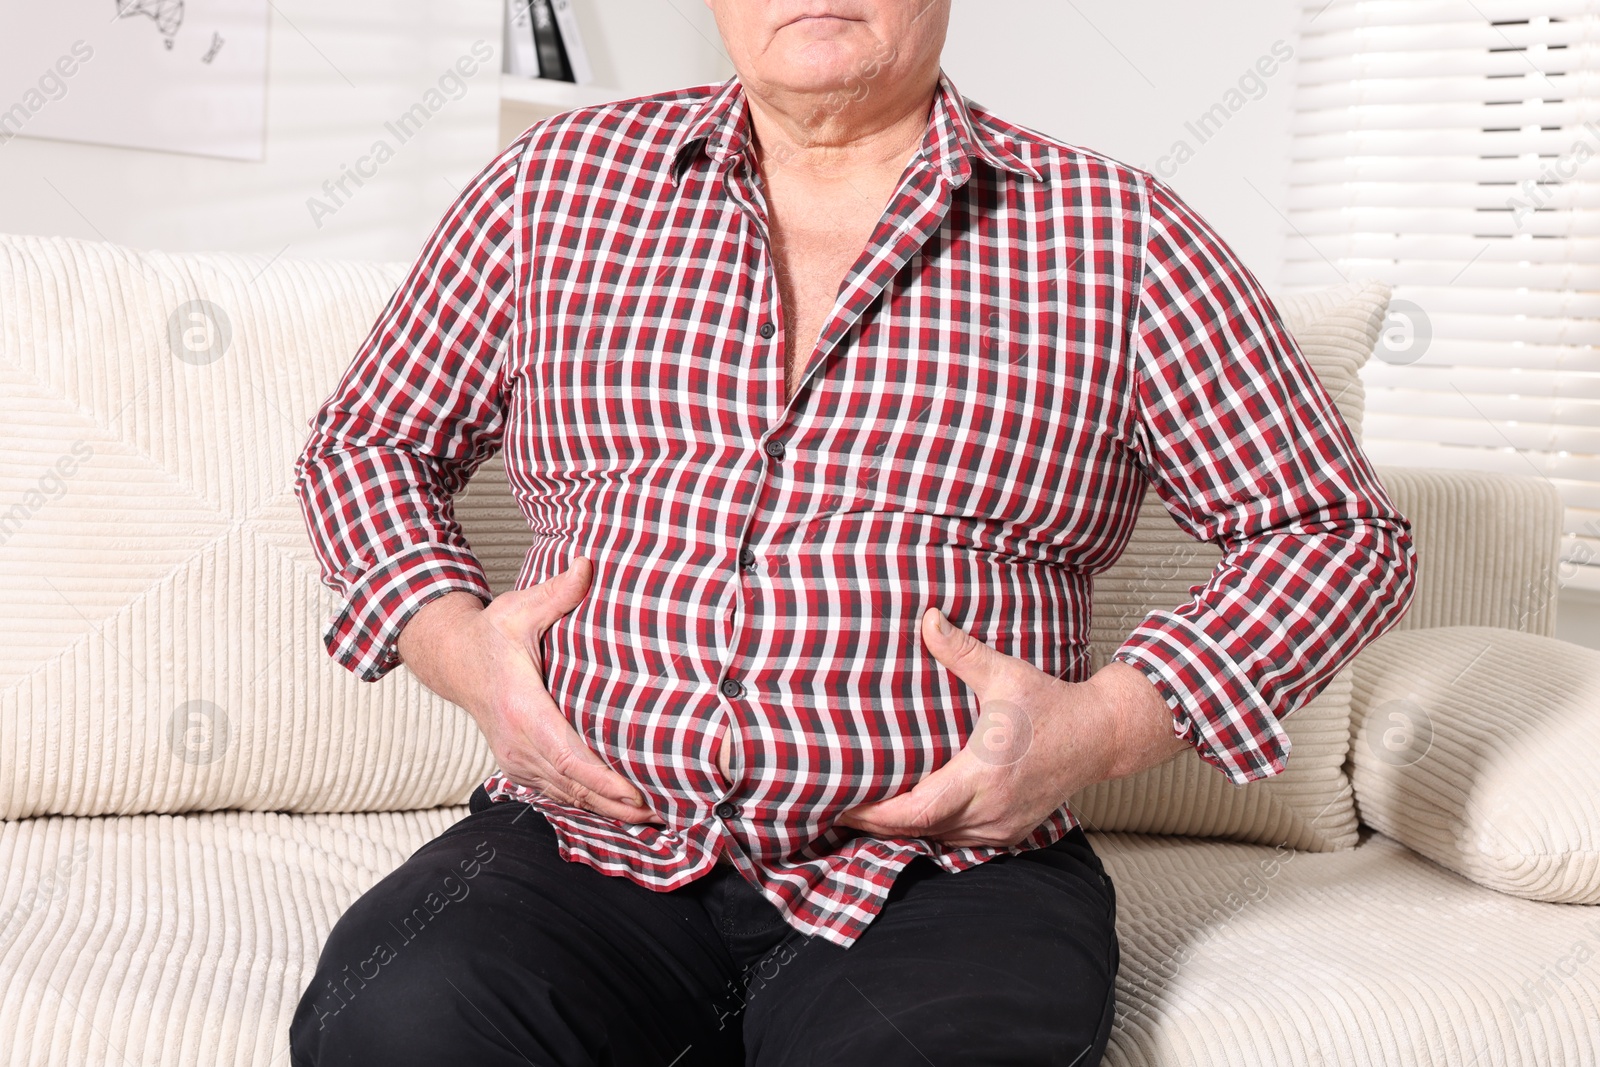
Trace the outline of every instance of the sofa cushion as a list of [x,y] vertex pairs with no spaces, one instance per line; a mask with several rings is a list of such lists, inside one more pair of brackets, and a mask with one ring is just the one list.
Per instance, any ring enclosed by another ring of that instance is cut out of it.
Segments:
[[1237,787],[1213,767],[1189,752],[1145,772],[1092,786],[1071,797],[1072,811],[1086,828],[1212,837],[1312,851],[1330,851],[1355,847],[1358,826],[1352,791],[1345,767],[1350,740],[1350,672],[1348,667],[1336,675],[1323,692],[1290,715],[1283,723],[1294,753],[1284,773]]
[[466,812],[465,806],[403,813],[304,815],[244,812],[99,818],[49,818],[0,823],[0,977],[0,1035],[5,1033],[9,1064],[89,1065],[287,1067],[287,1027],[332,924],[357,897]]
[[1109,1067],[1344,1067],[1593,1067],[1600,1029],[1600,909],[1541,904],[1489,892],[1369,830],[1355,849],[1322,854],[1176,837],[1091,835],[1116,888],[1121,951],[1114,1032],[1103,1062]]
[[[1320,694],[1284,719],[1292,754],[1284,773],[1239,788],[1192,752],[1135,776],[1096,785],[1072,797],[1073,811],[1088,826],[1104,830],[1211,836],[1318,851],[1352,847],[1356,838],[1357,821],[1345,764],[1349,741],[1349,679],[1346,671],[1334,676]],[[1152,489],[1147,493],[1130,543],[1117,564],[1096,578],[1092,600],[1091,665],[1098,670],[1150,612],[1176,608],[1207,582],[1222,553],[1218,546],[1194,542],[1179,528]],[[1389,300],[1390,286],[1378,281],[1358,281],[1321,291],[1275,298],[1279,314],[1358,440],[1365,397],[1358,373],[1376,345]]]
[[1600,652],[1548,637],[1489,627],[1449,627],[1391,633],[1374,642],[1358,660],[1351,764],[1361,820],[1483,886],[1530,899],[1578,904],[1600,904]]
[[[0,502],[0,686],[0,818],[241,808],[309,811],[420,808],[461,801],[492,769],[492,758],[470,718],[399,670],[377,683],[363,683],[329,661],[319,634],[338,602],[321,583],[292,486],[293,464],[306,439],[311,415],[331,389],[402,275],[403,267],[227,255],[167,255],[64,239],[0,236]],[[512,587],[532,537],[510,499],[501,464],[482,467],[456,510],[497,591]]]
[[[1128,777],[1097,784],[1071,797],[1073,814],[1089,829],[1206,836],[1319,851],[1353,847],[1358,824],[1346,768],[1350,731],[1350,681],[1348,668],[1336,674],[1321,693],[1283,720],[1292,753],[1283,773],[1239,787],[1190,750],[1162,765]],[[1105,664],[1127,634],[1151,611],[1174,607],[1190,598],[1193,588],[1205,584],[1222,553],[1218,547],[1192,540],[1177,526],[1153,492],[1146,497],[1132,539],[1118,563],[1096,580],[1093,601],[1091,661],[1096,669]]]
[[1365,392],[1360,372],[1375,351],[1388,311],[1392,288],[1388,283],[1373,279],[1362,279],[1331,287],[1274,297],[1280,316],[1358,441],[1362,440],[1364,416]]
[[[1244,1067],[1277,1065],[1580,1067],[1600,1044],[1600,910],[1538,904],[1488,892],[1375,835],[1355,850],[1322,855],[1177,837],[1092,835],[1116,887],[1121,955],[1116,1023],[1104,1062],[1112,1067]],[[0,1026],[13,1062],[70,1067],[194,1065],[286,1067],[288,1024],[333,922],[361,893],[466,812],[457,807],[399,814],[289,815],[233,812],[84,819],[50,818],[0,824],[0,905]]]

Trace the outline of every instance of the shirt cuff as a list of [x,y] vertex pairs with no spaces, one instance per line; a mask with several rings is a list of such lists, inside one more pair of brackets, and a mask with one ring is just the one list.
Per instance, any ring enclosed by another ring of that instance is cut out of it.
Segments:
[[456,589],[476,594],[486,605],[494,598],[484,571],[474,556],[466,550],[436,543],[422,543],[404,550],[354,576],[346,570],[345,577],[353,582],[342,609],[325,628],[322,638],[329,654],[338,664],[368,682],[378,681],[401,662],[394,645],[409,618],[428,601]]
[[1153,683],[1174,713],[1174,735],[1192,745],[1203,760],[1221,770],[1234,784],[1241,785],[1283,772],[1292,744],[1272,709],[1243,669],[1217,645],[1215,640],[1184,617],[1170,612],[1153,612],[1113,653],[1112,659],[1137,668]]

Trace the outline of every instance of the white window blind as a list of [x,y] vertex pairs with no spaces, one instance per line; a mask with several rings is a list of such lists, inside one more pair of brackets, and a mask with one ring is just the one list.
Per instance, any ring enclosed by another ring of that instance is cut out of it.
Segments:
[[1600,588],[1600,0],[1314,0],[1304,4],[1295,101],[1285,288],[1301,291],[1349,278],[1378,277],[1394,284],[1394,300],[1377,355],[1362,373],[1368,395],[1364,444],[1378,463],[1486,469],[1547,478],[1567,503],[1566,548],[1568,581]]

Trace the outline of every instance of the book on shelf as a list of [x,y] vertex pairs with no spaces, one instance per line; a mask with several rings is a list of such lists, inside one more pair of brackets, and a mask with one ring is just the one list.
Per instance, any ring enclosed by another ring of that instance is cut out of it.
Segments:
[[574,79],[558,27],[551,0],[530,0],[532,32],[537,55],[539,76],[546,79],[572,82]]
[[505,58],[504,73],[531,78],[539,76],[539,65],[533,34],[530,6],[528,0],[506,0],[506,25],[504,54]]
[[592,84],[594,80],[593,72],[578,23],[573,0],[549,0],[555,18],[560,42],[563,48],[570,80],[580,84]]
[[594,84],[593,70],[574,8],[574,0],[506,0],[505,72],[513,75],[582,84]]

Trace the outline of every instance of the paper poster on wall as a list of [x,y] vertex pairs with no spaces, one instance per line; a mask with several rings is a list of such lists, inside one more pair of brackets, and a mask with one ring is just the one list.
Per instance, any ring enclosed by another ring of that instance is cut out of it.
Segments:
[[15,137],[32,137],[251,160],[264,158],[269,0],[0,0],[0,159],[6,142]]

